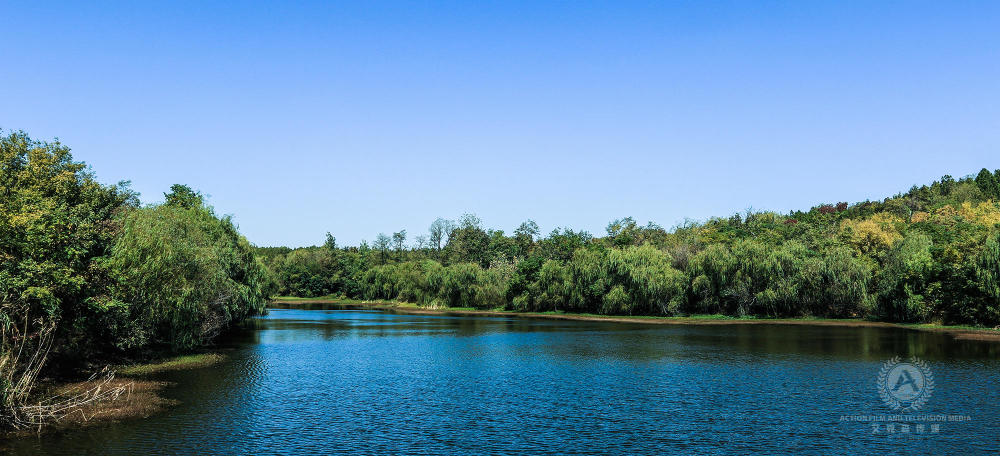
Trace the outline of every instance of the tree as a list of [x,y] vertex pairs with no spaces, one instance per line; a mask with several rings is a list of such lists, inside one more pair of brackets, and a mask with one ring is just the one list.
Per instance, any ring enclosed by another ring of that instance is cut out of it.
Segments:
[[926,293],[930,274],[934,265],[934,261],[931,253],[932,241],[930,237],[921,233],[909,234],[894,246],[887,256],[885,264],[878,278],[879,306],[877,310],[881,318],[891,321],[911,322],[920,321],[930,314],[930,304]]
[[621,291],[627,296],[627,305],[619,306],[620,302],[614,297],[605,303],[612,303],[616,307],[608,309],[612,313],[620,312],[650,314],[662,314],[671,315],[679,312],[683,298],[684,287],[682,273],[671,266],[672,261],[669,254],[649,245],[612,250],[608,257],[608,271],[612,282],[621,287]]
[[445,242],[449,239],[454,228],[454,221],[438,218],[431,224],[429,231],[429,241],[431,246],[440,252],[443,247]]
[[535,238],[539,235],[539,226],[531,219],[521,223],[514,233],[515,233],[514,240],[516,248],[515,256],[526,256],[530,251],[534,243]]
[[340,263],[340,255],[335,255],[328,248],[309,248],[297,249],[286,255],[281,263],[277,265],[275,272],[277,279],[281,282],[280,293],[286,295],[305,297],[314,297],[330,295],[338,291],[338,282],[341,278]]
[[189,209],[202,207],[204,202],[204,198],[202,194],[193,190],[186,185],[178,184],[173,184],[169,193],[164,193],[166,199],[165,204],[169,206],[175,206]]
[[940,181],[940,194],[943,196],[949,196],[954,188],[955,186],[955,179],[950,175],[943,175]]
[[407,234],[405,229],[400,231],[393,233],[392,237],[392,241],[396,251],[399,259],[402,260],[402,253]]
[[575,231],[567,228],[560,231],[557,227],[550,233],[547,238],[540,240],[537,244],[537,252],[547,259],[556,259],[562,261],[569,261],[576,250],[587,245],[591,241],[592,237],[587,231]]
[[572,258],[568,265],[571,284],[569,306],[573,311],[582,312],[600,312],[604,297],[610,289],[612,284],[609,276],[608,253],[606,249],[599,248],[593,249],[580,248],[573,253]]
[[470,263],[460,263],[446,266],[442,271],[443,275],[439,288],[440,290],[439,294],[445,303],[449,306],[453,307],[474,306],[476,293],[476,284],[482,272],[482,268],[478,264]]
[[383,233],[379,233],[376,238],[374,244],[374,249],[379,253],[380,257],[380,264],[386,264],[388,256],[388,253],[391,243],[390,237]]
[[875,216],[860,220],[846,219],[840,225],[839,233],[842,241],[857,248],[860,253],[873,256],[879,256],[889,249],[896,242],[902,237],[896,227],[903,222],[898,218],[881,212]]
[[873,296],[869,293],[873,266],[861,258],[855,257],[849,248],[838,246],[825,253],[820,257],[802,259],[799,273],[797,279],[802,303],[807,307],[802,310],[817,316],[840,317],[857,317],[871,312]]
[[482,222],[479,217],[472,213],[463,213],[459,220],[459,229],[482,229]]
[[90,310],[89,302],[107,293],[115,280],[107,266],[107,258],[119,228],[116,217],[138,207],[138,198],[125,182],[112,187],[101,185],[83,162],[74,162],[69,148],[61,144],[36,141],[21,131],[0,136],[0,426],[14,426],[22,416],[19,407],[31,394],[35,379],[48,366],[47,359],[56,358],[54,365],[72,368],[79,365],[100,339],[101,326]]
[[540,232],[537,223],[530,219],[521,223],[515,231],[515,236],[520,237],[527,238],[528,240],[533,242]]
[[464,214],[458,229],[454,230],[449,238],[446,248],[447,257],[450,263],[465,262],[474,262],[484,268],[488,267],[492,259],[490,255],[490,235],[480,227],[479,219],[469,214]]
[[995,175],[985,168],[983,167],[975,179],[975,183],[986,198],[995,199],[1000,198],[1000,183],[998,183]]
[[976,260],[975,275],[978,280],[978,286],[985,296],[980,311],[973,318],[978,319],[977,323],[987,325],[995,325],[1000,323],[1000,233],[991,236],[987,241],[982,251]]
[[750,209],[736,216],[711,218],[704,222],[687,221],[669,231],[651,222],[640,227],[631,216],[609,223],[606,237],[595,239],[587,232],[559,228],[540,238],[537,224],[528,219],[509,235],[500,230],[485,229],[477,216],[464,213],[458,223],[438,218],[432,223],[427,236],[416,236],[416,249],[404,252],[405,231],[377,240],[374,251],[365,245],[341,250],[334,273],[319,271],[306,248],[278,253],[268,251],[265,256],[279,255],[298,266],[280,280],[306,292],[326,285],[320,277],[336,277],[337,289],[352,297],[368,296],[412,300],[433,305],[468,305],[477,307],[654,315],[705,313],[745,316],[814,316],[864,318],[893,321],[942,321],[947,323],[986,325],[1000,323],[1000,286],[995,286],[1000,254],[1000,239],[992,239],[1000,225],[1000,204],[989,200],[999,181],[1000,170],[956,179],[946,176],[930,185],[913,186],[906,192],[884,200],[817,205],[808,211],[795,211],[787,215]]
[[178,205],[162,205],[132,211],[123,220],[122,231],[115,244],[109,263],[116,282],[108,296],[94,301],[107,336],[106,340],[120,349],[131,350],[154,344],[164,345],[176,350],[186,350],[206,342],[230,324],[264,312],[266,300],[264,292],[265,271],[249,243],[237,232],[229,217],[217,218],[210,210],[200,207],[188,208]]
[[554,260],[548,260],[542,266],[538,274],[538,295],[536,299],[536,310],[547,311],[556,311],[565,309],[569,290],[569,279],[568,272],[565,267],[561,262]]
[[637,241],[637,222],[631,217],[627,217],[622,219],[617,219],[609,223],[606,228],[609,239],[614,246],[620,247],[634,245]]

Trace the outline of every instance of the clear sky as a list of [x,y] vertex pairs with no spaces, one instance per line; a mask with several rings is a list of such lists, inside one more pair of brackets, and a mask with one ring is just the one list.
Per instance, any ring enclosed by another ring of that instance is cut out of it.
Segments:
[[600,234],[609,220],[629,215],[669,227],[687,218],[700,219],[755,208],[785,212],[821,203],[881,198],[951,173],[957,177],[1000,164],[1000,2],[618,2],[602,2],[204,2],[0,2],[0,129],[22,129],[38,139],[60,138],[107,183],[130,179],[144,202],[157,202],[172,183],[185,183],[208,194],[218,212],[233,215],[245,236],[258,245],[308,245],[322,243],[326,230],[348,245],[406,228],[411,240],[437,217],[456,218],[463,212],[476,212],[488,226],[509,231],[530,217],[546,232],[561,225]]

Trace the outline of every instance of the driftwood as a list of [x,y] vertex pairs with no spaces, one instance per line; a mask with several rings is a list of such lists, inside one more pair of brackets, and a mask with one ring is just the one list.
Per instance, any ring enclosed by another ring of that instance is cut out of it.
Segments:
[[46,361],[54,339],[55,325],[47,325],[33,334],[29,332],[30,322],[26,316],[23,330],[8,320],[0,328],[0,379],[1,385],[0,394],[0,402],[3,408],[0,412],[2,421],[16,428],[23,420],[22,409],[32,391],[38,376]]
[[[13,324],[0,325],[0,382],[7,387],[2,392],[2,408],[0,412],[0,424],[16,429],[40,427],[48,423],[57,422],[70,414],[82,413],[85,406],[100,401],[117,399],[123,394],[130,393],[131,384],[110,386],[114,378],[114,372],[107,368],[93,375],[82,386],[46,398],[36,403],[30,403],[31,396],[40,372],[44,366],[53,344],[55,325],[48,325],[33,334],[29,333],[30,323],[26,318],[23,329]],[[84,415],[84,420],[90,419]]]
[[100,372],[96,373],[79,386],[59,394],[48,397],[35,404],[19,406],[14,426],[18,428],[40,427],[44,425],[57,422],[71,415],[80,414],[84,422],[90,419],[84,410],[86,406],[97,402],[112,401],[119,399],[123,395],[130,396],[133,383],[111,386],[115,376],[111,369],[105,368]]

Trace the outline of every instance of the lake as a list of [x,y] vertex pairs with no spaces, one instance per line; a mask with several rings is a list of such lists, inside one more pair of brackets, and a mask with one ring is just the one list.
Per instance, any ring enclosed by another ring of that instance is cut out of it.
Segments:
[[[957,340],[945,334],[897,328],[782,325],[661,325],[507,317],[415,315],[331,306],[300,306],[272,311],[218,343],[229,357],[221,364],[196,370],[169,372],[158,376],[178,385],[165,391],[165,395],[182,403],[155,417],[16,441],[13,454],[416,454],[540,454],[784,453],[823,454],[868,452],[887,453],[996,453],[1000,448],[999,344]],[[924,359],[934,388],[919,411],[895,412],[882,401],[876,381],[886,361],[893,357]],[[890,433],[885,422],[876,430],[867,417],[911,416],[907,433],[898,421]]]

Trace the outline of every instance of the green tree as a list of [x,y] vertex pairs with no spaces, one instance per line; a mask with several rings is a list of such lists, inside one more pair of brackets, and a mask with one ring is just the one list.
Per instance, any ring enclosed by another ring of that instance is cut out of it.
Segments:
[[401,231],[393,233],[392,238],[392,242],[397,253],[398,260],[402,260],[403,249],[404,247],[407,235],[406,230],[401,230]]
[[984,325],[995,325],[1000,324],[1000,233],[991,235],[981,252],[976,259],[975,274],[978,281],[979,288],[985,297],[974,316],[977,324]]
[[608,256],[609,274],[613,283],[621,290],[614,293],[624,293],[627,297],[627,304],[621,305],[615,296],[610,302],[615,302],[616,310],[630,314],[637,313],[648,315],[664,314],[669,316],[679,312],[684,298],[684,275],[672,267],[670,255],[650,245],[612,250]]
[[193,190],[188,186],[180,184],[173,184],[169,193],[164,193],[165,199],[165,204],[169,206],[175,206],[189,209],[202,207],[204,202],[204,198],[202,194]]
[[929,277],[935,263],[931,253],[932,241],[929,236],[921,233],[909,234],[890,251],[885,264],[878,277],[879,306],[877,310],[878,316],[886,320],[907,322],[920,321],[930,315],[931,307],[926,295]]
[[984,196],[987,198],[995,199],[1000,198],[1000,184],[994,174],[984,167],[979,173],[975,179],[976,184]]
[[232,323],[264,312],[267,297],[263,291],[266,280],[264,265],[257,259],[251,246],[237,231],[228,217],[218,218],[207,208],[167,204],[133,211],[124,217],[121,234],[115,243],[109,264],[116,281],[108,298],[98,300],[94,307],[105,326],[110,337],[105,339],[120,349],[134,349],[156,344],[168,346],[174,350],[190,349],[209,340]]
[[798,277],[801,300],[805,307],[803,311],[817,316],[832,317],[858,317],[869,314],[874,304],[870,289],[870,283],[872,279],[872,264],[854,256],[849,248],[838,246],[822,256],[803,259]]
[[599,312],[605,296],[611,288],[612,283],[609,275],[610,267],[608,263],[608,252],[600,248],[589,249],[581,248],[574,253],[568,267],[570,271],[570,300],[569,304],[572,310],[582,312]]
[[391,243],[390,237],[383,233],[379,233],[376,238],[374,244],[374,248],[379,254],[380,260],[380,264],[386,264],[388,259],[388,253]]
[[429,231],[429,241],[432,247],[439,252],[441,251],[444,245],[450,237],[454,229],[454,221],[438,218],[431,224]]
[[548,311],[552,311],[565,310],[570,286],[568,271],[560,261],[554,260],[548,260],[542,266],[538,274],[538,294],[536,300],[535,310]]
[[617,219],[609,223],[606,228],[608,238],[615,247],[622,247],[634,245],[638,242],[638,229],[636,221],[631,217],[627,217],[622,219]]
[[115,221],[117,214],[131,210],[139,204],[137,198],[125,182],[111,187],[99,184],[84,163],[74,161],[69,149],[60,143],[35,141],[21,131],[0,135],[0,426],[13,426],[21,417],[18,406],[30,396],[37,377],[47,365],[47,359],[56,358],[58,365],[70,367],[79,365],[83,354],[89,353],[96,324],[90,310],[93,301],[106,293],[113,280],[106,265],[106,259],[119,228]]
[[475,262],[484,268],[489,266],[492,259],[489,253],[490,235],[482,228],[480,219],[472,214],[464,214],[459,223],[459,227],[454,230],[449,238],[446,248],[449,262]]

